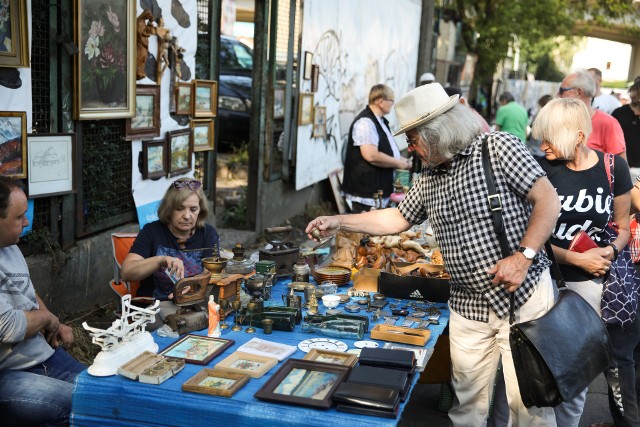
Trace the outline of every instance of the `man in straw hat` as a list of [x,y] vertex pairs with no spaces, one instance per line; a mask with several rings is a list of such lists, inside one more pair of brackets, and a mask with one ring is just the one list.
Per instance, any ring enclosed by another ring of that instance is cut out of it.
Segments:
[[[395,234],[428,220],[432,226],[450,276],[451,290],[449,304],[451,315],[449,323],[452,367],[452,382],[456,395],[449,417],[455,426],[479,426],[486,422],[497,367],[501,356],[511,416],[514,425],[556,426],[553,408],[526,408],[521,400],[509,344],[509,295],[514,292],[517,323],[537,318],[548,311],[554,303],[553,286],[549,271],[550,262],[540,250],[553,230],[560,209],[558,196],[541,168],[521,142],[515,136],[503,132],[481,133],[481,126],[468,107],[458,103],[458,95],[448,96],[440,84],[433,83],[413,89],[395,105],[400,128],[396,135],[406,133],[409,149],[419,156],[423,164],[422,172],[399,207],[357,214],[318,217],[307,225],[307,234],[316,227],[324,237],[341,230],[379,235]],[[488,192],[482,165],[481,146],[486,137],[496,186],[500,196],[505,233],[511,255],[503,258],[487,201]]]

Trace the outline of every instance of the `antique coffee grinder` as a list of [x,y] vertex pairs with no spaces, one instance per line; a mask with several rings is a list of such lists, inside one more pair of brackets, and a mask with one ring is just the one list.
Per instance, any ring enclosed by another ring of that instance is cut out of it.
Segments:
[[175,284],[174,299],[175,304],[181,308],[174,314],[169,315],[165,318],[165,322],[173,331],[177,331],[181,335],[190,332],[207,328],[208,324],[208,317],[206,303],[206,294],[207,288],[212,274],[207,270],[205,270],[198,275],[181,279]]
[[261,249],[259,252],[259,260],[271,260],[276,263],[275,274],[276,277],[287,276],[293,275],[293,267],[298,258],[299,252],[299,248],[294,243],[286,241],[292,229],[291,225],[282,227],[265,228],[265,238],[273,247],[269,249]]

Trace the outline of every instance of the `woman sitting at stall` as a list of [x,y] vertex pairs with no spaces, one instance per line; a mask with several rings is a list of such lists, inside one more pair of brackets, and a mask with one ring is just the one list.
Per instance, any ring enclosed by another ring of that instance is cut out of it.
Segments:
[[[556,189],[561,201],[561,212],[550,240],[557,261],[568,288],[578,293],[600,314],[603,291],[603,280],[620,250],[626,246],[630,235],[629,227],[630,192],[632,185],[628,165],[622,157],[615,156],[611,171],[613,178],[613,203],[609,205],[611,191],[605,161],[605,154],[587,147],[587,141],[591,132],[591,120],[588,110],[579,99],[553,99],[541,109],[533,125],[532,136],[542,141],[540,147],[546,157],[539,160],[549,179]],[[586,389],[570,402],[564,402],[555,408],[557,426],[578,426],[585,402]],[[584,231],[599,245],[582,253],[568,250],[574,236],[580,231]],[[608,241],[604,230],[610,218],[610,205],[613,210],[612,219],[618,226],[618,235],[612,243]],[[623,348],[609,328],[614,354],[613,367],[618,363],[619,351]],[[624,346],[629,354],[628,358],[632,360],[633,346]]]
[[121,274],[125,281],[141,281],[137,296],[151,296],[160,301],[160,312],[154,323],[148,326],[147,330],[153,330],[161,326],[166,316],[174,313],[178,308],[172,301],[174,290],[174,283],[171,277],[177,280],[201,273],[203,269],[201,258],[219,255],[219,237],[215,228],[205,222],[209,212],[207,199],[203,191],[201,182],[190,178],[180,178],[172,183],[166,192],[158,208],[159,220],[146,224],[138,235],[122,265]]

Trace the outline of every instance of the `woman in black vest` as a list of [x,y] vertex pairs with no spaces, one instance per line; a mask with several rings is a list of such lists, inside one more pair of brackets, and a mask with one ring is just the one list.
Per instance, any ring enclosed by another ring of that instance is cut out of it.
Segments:
[[397,145],[389,128],[388,121],[384,116],[390,112],[394,102],[394,94],[391,88],[383,84],[379,84],[372,87],[369,94],[369,104],[355,119],[350,128],[344,168],[343,192],[347,201],[351,204],[352,212],[357,213],[370,210],[374,205],[373,194],[381,190],[383,196],[382,205],[386,207],[390,195],[393,191],[394,169],[410,170],[411,166],[411,160],[401,156]]

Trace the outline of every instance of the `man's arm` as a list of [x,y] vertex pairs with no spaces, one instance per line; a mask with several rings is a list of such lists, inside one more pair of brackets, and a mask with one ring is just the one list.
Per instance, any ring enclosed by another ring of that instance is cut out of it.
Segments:
[[385,168],[392,168],[409,170],[411,166],[411,160],[403,157],[395,158],[379,151],[377,146],[370,144],[364,144],[359,147],[363,158],[369,163],[375,166]]
[[[339,231],[357,232],[366,233],[372,235],[389,235],[398,233],[406,230],[410,228],[412,224],[405,219],[397,208],[388,208],[355,214],[318,217],[309,223],[305,231],[308,235],[313,228],[318,228],[324,238],[333,235]],[[313,238],[310,234],[308,238]]]
[[[533,186],[527,195],[527,199],[531,204],[533,208],[527,229],[521,241],[520,246],[528,247],[537,251],[541,250],[543,246],[553,231],[560,211],[560,203],[557,193],[547,177],[540,177]],[[513,254],[500,260],[491,268],[487,272],[494,275],[493,284],[498,285],[503,285],[507,291],[514,292],[523,282],[531,265],[532,261],[526,259],[522,253],[516,252]]]
[[48,309],[40,297],[36,293],[39,309],[25,312],[27,323],[26,338],[32,337],[44,328],[45,336],[50,345],[55,348],[61,345],[65,348],[69,348],[74,341],[73,336],[72,328],[64,324],[60,323],[58,317],[52,314]]

